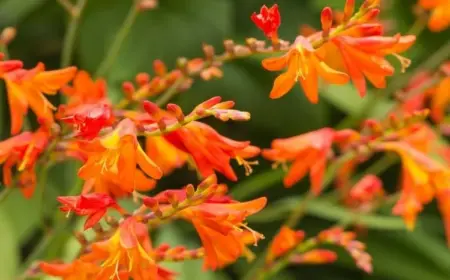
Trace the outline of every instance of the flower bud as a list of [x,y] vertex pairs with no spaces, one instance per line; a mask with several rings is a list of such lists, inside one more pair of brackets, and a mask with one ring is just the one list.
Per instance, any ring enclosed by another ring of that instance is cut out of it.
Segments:
[[7,27],[1,32],[0,37],[0,44],[7,45],[16,37],[16,33],[17,33],[16,29],[12,27]]
[[165,75],[167,72],[167,68],[164,62],[158,59],[153,62],[153,67],[155,74],[161,77]]
[[150,81],[150,75],[146,73],[138,73],[136,76],[136,83],[141,86],[147,85]]
[[323,37],[328,37],[329,33],[333,23],[333,13],[331,8],[330,7],[326,7],[322,10],[321,15],[321,21],[323,33]]

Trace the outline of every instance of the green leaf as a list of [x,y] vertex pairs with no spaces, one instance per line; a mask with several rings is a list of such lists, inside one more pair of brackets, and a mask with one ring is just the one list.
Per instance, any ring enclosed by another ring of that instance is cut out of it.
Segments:
[[17,233],[11,220],[8,214],[2,209],[0,212],[0,249],[1,247],[0,256],[0,279],[9,280],[15,279],[14,278],[19,261],[19,249],[18,238]]
[[[363,108],[368,108],[370,111],[370,117],[380,118],[385,117],[394,104],[393,102],[386,99],[382,96],[375,96],[375,93],[369,92],[367,94],[364,98],[361,97],[355,88],[350,84],[345,85],[328,85],[323,91],[321,95],[326,100],[333,105],[342,111],[353,117],[358,117],[362,112]],[[373,103],[375,107],[369,106]],[[378,98],[376,102],[373,101]]]
[[[403,221],[401,218],[397,217],[384,216],[375,214],[361,214],[355,215],[355,213],[348,209],[322,198],[316,198],[307,202],[307,214],[324,219],[341,223],[346,223],[355,221],[371,229],[390,230],[404,230],[405,226]],[[259,213],[249,217],[248,220],[253,223],[260,222],[264,223],[279,219],[283,219],[300,204],[304,202],[302,197],[288,197],[275,202]]]
[[18,24],[21,20],[32,12],[46,2],[46,0],[24,0],[20,1],[12,0],[4,0],[0,2],[0,17],[2,25],[14,25]]
[[[164,262],[160,264],[167,269],[180,273],[177,279],[184,280],[189,280],[193,279],[200,280],[225,280],[229,278],[220,272],[202,271],[202,260],[191,260],[193,261],[175,262]],[[172,247],[181,245],[185,246],[189,248],[195,248],[199,246],[193,240],[188,238],[175,224],[167,224],[159,230],[156,240],[156,245],[163,243],[166,243],[172,246]]]
[[[131,79],[139,72],[151,72],[153,59],[161,59],[169,64],[173,64],[178,56],[192,57],[201,54],[201,45],[204,41],[210,44],[218,45],[231,30],[231,21],[227,20],[231,17],[232,9],[230,2],[225,0],[210,1],[205,0],[170,0],[159,3],[158,9],[140,13],[130,31],[110,72],[109,81],[112,86],[119,86],[122,81]],[[80,24],[79,53],[81,67],[93,72],[99,65],[103,58],[105,52],[113,41],[117,32],[123,21],[133,1],[110,0],[112,1],[89,1]],[[108,23],[107,28],[98,22]]]
[[431,280],[440,280],[447,279],[450,274],[450,253],[444,244],[420,232],[397,233],[389,232],[370,232],[366,242],[369,254],[373,257],[374,275],[384,277],[385,279],[396,280],[424,279]]

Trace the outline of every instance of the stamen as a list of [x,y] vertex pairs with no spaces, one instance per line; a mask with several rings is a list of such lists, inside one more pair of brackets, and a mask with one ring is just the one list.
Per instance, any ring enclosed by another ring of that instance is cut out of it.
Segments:
[[249,176],[253,171],[251,165],[257,165],[260,163],[256,160],[257,161],[247,161],[242,158],[238,156],[235,158],[239,166],[244,166],[246,176]]
[[411,65],[411,60],[407,58],[402,56],[395,53],[391,54],[396,57],[400,62],[401,66],[401,72],[404,73],[405,73],[407,68]]

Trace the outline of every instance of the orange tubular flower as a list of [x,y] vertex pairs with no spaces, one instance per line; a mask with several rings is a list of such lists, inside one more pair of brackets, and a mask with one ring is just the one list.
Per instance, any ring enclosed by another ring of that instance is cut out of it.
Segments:
[[205,250],[204,268],[207,269],[215,270],[233,262],[242,255],[247,253],[245,249],[250,240],[241,234],[246,230],[252,233],[253,241],[256,244],[259,239],[263,239],[262,235],[250,229],[244,224],[244,220],[249,216],[258,212],[264,208],[267,202],[265,197],[246,202],[224,201],[222,202],[208,201],[197,206],[190,207],[180,212],[180,215],[191,222],[197,230]]
[[280,71],[287,67],[287,71],[276,78],[272,90],[270,94],[270,98],[279,98],[289,92],[298,80],[304,91],[306,96],[311,103],[318,103],[318,78],[321,77],[330,84],[346,84],[349,80],[349,76],[345,73],[337,71],[331,68],[317,56],[313,47],[306,37],[298,36],[292,47],[286,54],[281,57],[264,59],[262,62],[263,67],[270,71]]
[[304,231],[298,230],[300,231],[295,231],[285,226],[283,226],[278,233],[273,239],[270,246],[269,252],[267,256],[266,263],[270,264],[277,258],[283,255],[300,243],[304,241],[305,235]]
[[[117,125],[116,129],[109,134],[101,138],[97,138],[91,142],[80,142],[80,149],[89,154],[88,160],[79,170],[78,175],[85,180],[89,180],[85,186],[84,192],[88,192],[90,187],[94,188],[96,192],[110,193],[116,195],[123,193],[130,193],[134,191],[140,183],[138,180],[143,180],[150,181],[142,173],[136,172],[137,164],[150,177],[156,179],[160,179],[162,175],[162,171],[144,152],[138,142],[136,134],[136,128],[133,122],[129,119],[125,119]],[[153,187],[152,183],[149,188]]]
[[94,264],[80,261],[81,260],[76,260],[73,262],[68,264],[62,263],[54,263],[40,262],[39,267],[41,271],[48,275],[59,277],[64,280],[89,280],[94,279],[95,275],[100,271],[100,268]]
[[428,26],[430,30],[435,32],[439,32],[444,30],[450,26],[450,1],[446,0],[419,0],[419,5],[423,8],[427,10],[431,10],[431,14],[430,18],[428,22]]
[[294,161],[288,173],[284,179],[284,186],[291,187],[305,176],[308,171],[310,171],[311,189],[314,194],[319,195],[322,189],[322,183],[326,167],[327,159],[329,153],[332,145],[335,132],[330,128],[324,128],[315,131],[285,139],[277,139],[272,142],[272,149],[263,150],[262,155],[267,159],[272,161],[281,162]]
[[50,135],[46,127],[41,127],[35,133],[28,132],[24,132],[18,135],[12,137],[0,143],[0,164],[3,164],[3,183],[8,187],[12,186],[13,182],[12,173],[12,167],[16,165],[17,169],[20,173],[18,177],[18,185],[26,198],[30,198],[33,194],[35,189],[36,183],[35,164],[40,154],[44,151],[48,144],[50,137]]
[[336,36],[331,41],[338,47],[348,74],[351,78],[353,83],[362,97],[366,92],[366,86],[365,77],[377,88],[386,88],[386,83],[385,77],[394,75],[394,68],[384,57],[391,54],[397,57],[401,62],[403,70],[410,65],[410,61],[398,55],[398,53],[404,52],[412,46],[416,39],[414,35],[404,36],[397,35],[393,37],[374,36],[364,37]]
[[170,174],[174,169],[182,167],[185,163],[189,155],[178,149],[170,143],[162,136],[150,136],[146,138],[145,146],[145,150],[148,156],[161,168],[162,172],[166,175]]
[[34,111],[38,118],[42,119],[47,125],[53,123],[53,115],[51,110],[56,108],[44,97],[42,93],[53,95],[63,86],[69,82],[74,76],[76,71],[76,67],[70,67],[59,70],[45,71],[45,64],[39,63],[36,67],[30,70],[19,69],[2,75],[6,85],[11,115],[11,133],[16,134],[20,132],[23,124],[23,118],[26,114],[29,106]]
[[84,105],[89,104],[95,104],[104,103],[109,104],[107,97],[107,89],[106,80],[100,79],[93,81],[90,75],[85,71],[78,71],[73,81],[73,86],[65,86],[61,89],[62,93],[68,96],[68,103],[64,108],[66,113],[71,114],[75,113],[72,110]]
[[[98,280],[121,279],[127,279],[131,278],[137,280],[169,279],[173,278],[166,271],[158,267],[153,257],[153,251],[147,227],[143,224],[136,221],[135,217],[129,217],[121,223],[119,227],[116,231],[108,240],[97,242],[92,244],[92,251],[80,257],[81,261],[91,263],[102,262],[100,271],[94,278]],[[118,277],[121,274],[126,276],[122,278]]]
[[442,79],[436,87],[429,92],[429,96],[431,97],[431,102],[430,106],[431,112],[431,117],[435,122],[439,123],[443,121],[445,116],[446,110],[450,102],[450,76],[449,76]]
[[[417,215],[422,210],[424,205],[430,202],[436,194],[441,205],[441,211],[446,221],[450,214],[447,210],[447,193],[450,188],[450,173],[446,168],[435,161],[429,158],[424,154],[414,149],[406,143],[398,142],[386,142],[379,147],[384,150],[393,151],[399,154],[402,160],[402,188],[401,197],[393,209],[393,213],[404,217],[407,226],[410,230],[414,228]],[[446,224],[446,229],[450,230],[450,225]],[[447,231],[448,236],[450,241],[450,232]]]
[[165,139],[183,152],[190,154],[195,162],[197,168],[202,176],[206,177],[213,174],[217,171],[223,174],[232,181],[236,181],[237,177],[230,164],[230,159],[236,159],[240,165],[244,165],[247,174],[251,173],[252,170],[250,165],[255,163],[245,161],[244,159],[256,156],[260,152],[259,148],[250,145],[249,141],[240,142],[232,140],[221,135],[211,127],[201,122],[192,122],[173,132],[164,135]]

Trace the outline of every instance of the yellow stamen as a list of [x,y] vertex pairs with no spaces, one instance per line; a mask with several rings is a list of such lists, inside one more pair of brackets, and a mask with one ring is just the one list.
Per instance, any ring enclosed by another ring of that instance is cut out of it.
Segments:
[[244,166],[246,176],[249,176],[253,171],[251,165],[257,165],[260,163],[257,161],[247,161],[242,158],[238,156],[235,158],[239,166]]
[[407,68],[411,65],[411,60],[407,58],[402,56],[395,53],[391,54],[396,57],[400,62],[401,66],[401,72],[404,73],[405,73]]

